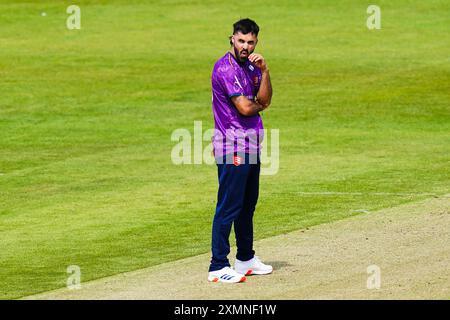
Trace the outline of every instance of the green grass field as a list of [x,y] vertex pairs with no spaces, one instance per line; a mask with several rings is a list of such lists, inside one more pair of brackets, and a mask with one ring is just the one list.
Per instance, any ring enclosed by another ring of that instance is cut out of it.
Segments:
[[[85,281],[208,252],[217,188],[217,168],[207,165],[174,166],[171,161],[171,133],[178,128],[193,130],[194,120],[202,120],[204,129],[213,127],[211,104],[210,77],[213,63],[227,51],[232,22],[250,16],[262,27],[257,50],[265,56],[271,69],[274,97],[270,110],[264,113],[265,128],[280,130],[280,169],[277,175],[262,177],[260,198],[255,218],[255,237],[259,239],[355,215],[360,210],[373,210],[450,192],[450,26],[448,1],[376,1],[381,8],[382,30],[368,30],[366,24],[368,3],[364,1],[264,1],[254,2],[222,1],[127,1],[75,1],[81,7],[81,30],[66,29],[68,1],[0,1],[0,299],[10,299],[66,286],[68,265],[79,265]],[[337,192],[328,196],[314,193]]]

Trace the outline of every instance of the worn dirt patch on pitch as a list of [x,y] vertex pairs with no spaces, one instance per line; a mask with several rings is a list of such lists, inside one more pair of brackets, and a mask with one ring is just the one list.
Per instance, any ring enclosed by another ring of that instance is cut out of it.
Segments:
[[[441,197],[365,214],[343,220],[258,241],[254,244],[258,255],[266,262],[274,265],[274,273],[266,276],[249,276],[246,283],[236,284],[209,283],[206,279],[210,255],[206,254],[82,284],[82,290],[62,289],[29,297],[25,299],[427,299],[450,298],[450,199],[448,195]],[[381,273],[381,289],[367,289],[368,276],[367,268],[372,265],[379,266]]]

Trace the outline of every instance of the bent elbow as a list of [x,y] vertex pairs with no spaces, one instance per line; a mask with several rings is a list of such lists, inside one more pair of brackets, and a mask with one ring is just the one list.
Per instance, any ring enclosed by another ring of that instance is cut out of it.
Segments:
[[257,99],[257,101],[263,108],[264,109],[268,108],[271,104],[271,98],[267,98],[269,99]]
[[269,102],[262,104],[260,105],[262,106],[264,110],[268,108],[271,104],[270,100]]

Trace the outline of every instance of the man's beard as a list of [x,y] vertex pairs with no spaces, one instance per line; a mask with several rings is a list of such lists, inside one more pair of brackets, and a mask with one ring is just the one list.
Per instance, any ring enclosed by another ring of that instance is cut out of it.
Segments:
[[[239,51],[235,46],[234,49],[235,55],[239,62],[244,63],[246,60],[247,62],[248,57],[250,54],[251,53],[247,50],[242,50],[240,53]],[[243,52],[247,52],[247,56],[243,58],[241,58],[241,53]]]

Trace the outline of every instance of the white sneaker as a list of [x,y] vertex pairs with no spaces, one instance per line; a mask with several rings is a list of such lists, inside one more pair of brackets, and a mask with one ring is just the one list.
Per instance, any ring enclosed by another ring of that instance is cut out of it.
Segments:
[[236,258],[235,265],[235,270],[240,273],[244,274],[246,276],[253,275],[251,274],[258,275],[270,274],[273,270],[272,266],[262,263],[257,256],[253,256],[255,257],[248,261],[241,261],[237,259]]
[[208,279],[208,281],[214,282],[235,283],[244,282],[246,279],[244,275],[239,273],[238,273],[230,267],[225,267],[223,268],[215,271],[209,272]]

